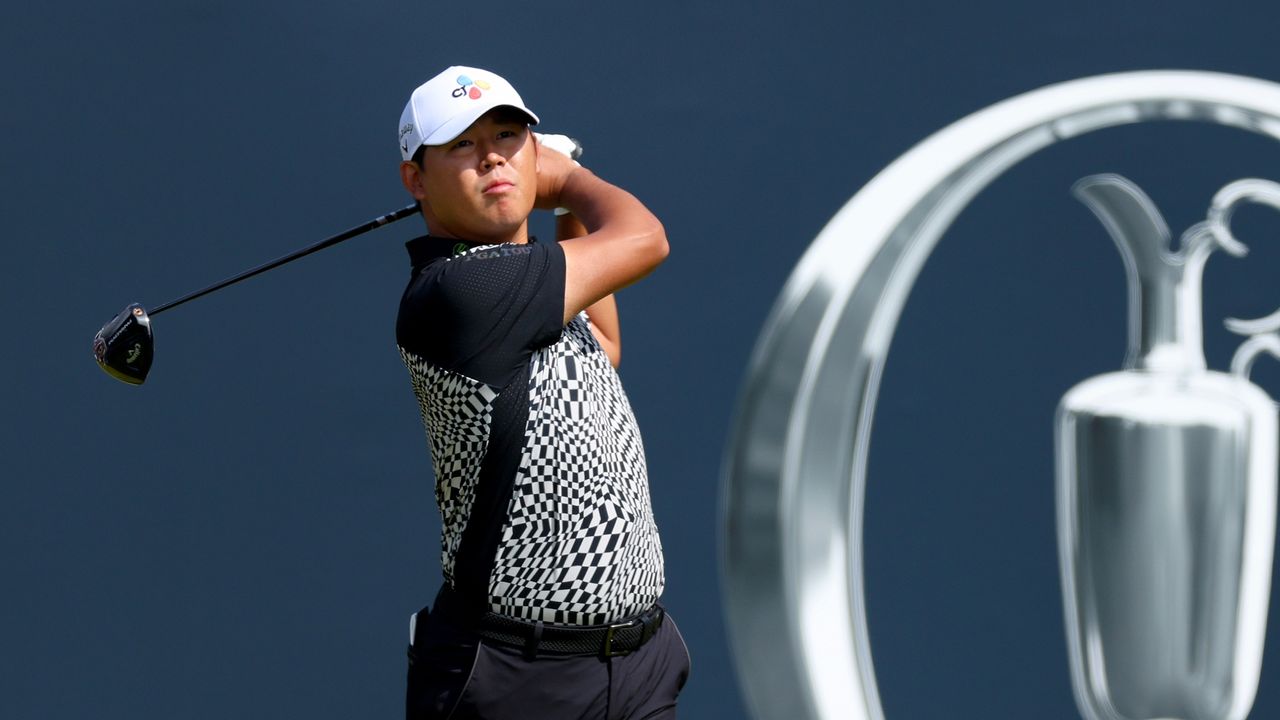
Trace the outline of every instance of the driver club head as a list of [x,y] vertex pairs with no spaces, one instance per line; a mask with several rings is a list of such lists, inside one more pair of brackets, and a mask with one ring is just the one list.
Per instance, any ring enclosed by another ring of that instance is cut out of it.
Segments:
[[145,310],[139,303],[133,303],[118,314],[95,334],[93,344],[95,358],[104,371],[119,380],[134,385],[141,385],[145,380],[153,361],[153,338],[150,326],[150,319]]

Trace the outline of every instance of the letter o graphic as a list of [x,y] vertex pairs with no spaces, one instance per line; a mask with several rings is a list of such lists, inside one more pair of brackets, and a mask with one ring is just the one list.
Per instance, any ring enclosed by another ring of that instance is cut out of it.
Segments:
[[731,641],[738,671],[751,710],[757,719],[883,719],[869,646],[864,603],[862,540],[867,461],[879,380],[900,312],[927,256],[954,219],[983,188],[1025,157],[1056,142],[1109,126],[1163,120],[1191,120],[1236,127],[1280,139],[1280,84],[1245,77],[1197,71],[1145,71],[1097,76],[1049,86],[994,104],[935,133],[890,164],[848,201],[812,243],[789,278],[764,325],[750,361],[726,455],[722,491],[722,544],[726,610],[731,627],[773,630],[735,633]]

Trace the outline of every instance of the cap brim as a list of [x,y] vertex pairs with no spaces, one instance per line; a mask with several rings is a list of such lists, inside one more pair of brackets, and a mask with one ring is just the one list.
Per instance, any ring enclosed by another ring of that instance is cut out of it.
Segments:
[[519,111],[528,117],[529,125],[537,125],[539,121],[538,117],[527,108],[516,104],[499,102],[491,105],[479,104],[455,116],[435,130],[422,141],[422,145],[433,146],[445,144],[451,141],[463,132],[482,116],[495,108],[508,107]]

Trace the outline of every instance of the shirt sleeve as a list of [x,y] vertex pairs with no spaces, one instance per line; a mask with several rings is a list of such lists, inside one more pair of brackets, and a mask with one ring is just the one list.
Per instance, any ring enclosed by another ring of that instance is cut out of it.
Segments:
[[527,244],[484,246],[416,270],[402,298],[397,325],[397,340],[400,346],[438,366],[499,388],[505,387],[536,350],[557,341],[563,328],[565,265],[563,251],[557,243],[532,243]]

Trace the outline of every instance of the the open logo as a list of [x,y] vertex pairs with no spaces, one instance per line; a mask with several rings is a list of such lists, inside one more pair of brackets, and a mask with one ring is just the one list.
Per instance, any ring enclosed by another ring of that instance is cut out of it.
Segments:
[[[1280,84],[1232,75],[1189,71],[1144,71],[1097,76],[1051,86],[1000,102],[935,133],[881,171],[840,210],[811,245],[784,288],[758,340],[741,394],[726,458],[723,489],[724,597],[730,628],[773,628],[767,633],[734,633],[733,646],[742,685],[755,718],[883,720],[865,615],[863,527],[872,419],[890,342],[906,299],[926,258],[954,219],[980,191],[1025,157],[1062,140],[1118,124],[1195,119],[1280,137]],[[1248,712],[1259,677],[1259,665],[1249,660],[1235,666],[1223,689],[1233,711],[1198,717],[1237,720]],[[1231,632],[1253,646],[1239,657],[1260,657],[1266,610],[1251,611]],[[1267,550],[1265,561],[1241,566],[1244,580],[1269,587],[1271,534],[1259,534]],[[1268,513],[1262,526],[1272,527],[1275,500],[1247,503],[1247,508]],[[1122,576],[1101,594],[1122,592],[1133,584]],[[1224,705],[1213,695],[1205,707]],[[1092,703],[1080,708],[1092,720]]]

